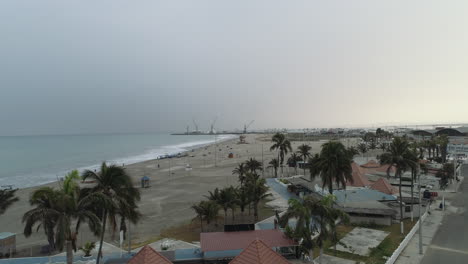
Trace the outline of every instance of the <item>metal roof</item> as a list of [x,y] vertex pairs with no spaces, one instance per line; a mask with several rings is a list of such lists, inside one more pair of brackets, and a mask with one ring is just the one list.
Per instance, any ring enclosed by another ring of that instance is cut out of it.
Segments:
[[3,239],[8,238],[12,236],[13,236],[17,235],[15,233],[7,232],[1,232],[0,235],[0,239]]
[[335,190],[333,193],[337,199],[338,204],[342,204],[351,202],[355,202],[378,201],[393,201],[397,199],[394,196],[374,190],[365,188],[360,189],[348,190]]
[[276,252],[266,245],[263,241],[259,240],[255,240],[235,258],[228,264],[273,264],[271,263],[278,264],[291,264],[285,258]]
[[253,240],[260,239],[269,247],[282,247],[293,246],[298,244],[292,240],[286,237],[283,232],[277,229],[271,230],[257,230],[251,231],[229,232],[219,232],[201,233],[200,238],[202,252],[232,250],[241,249],[245,249]]
[[366,202],[354,202],[346,203],[341,209],[346,212],[349,213],[372,214],[370,215],[394,215],[398,213],[393,209],[380,202],[376,201],[368,201]]

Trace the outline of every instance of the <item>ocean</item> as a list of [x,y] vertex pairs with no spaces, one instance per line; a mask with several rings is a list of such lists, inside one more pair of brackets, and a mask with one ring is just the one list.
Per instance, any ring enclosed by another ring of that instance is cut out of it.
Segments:
[[[83,170],[97,168],[102,161],[114,164],[130,164],[152,159],[169,154],[175,154],[215,142],[215,136],[209,135],[198,135],[178,136],[166,134],[156,133],[154,134],[113,134],[79,135],[29,136],[6,136],[0,137],[0,186],[11,185],[15,188],[22,188],[35,186],[55,181],[73,169]],[[235,137],[231,135],[218,135],[216,140],[222,141]]]

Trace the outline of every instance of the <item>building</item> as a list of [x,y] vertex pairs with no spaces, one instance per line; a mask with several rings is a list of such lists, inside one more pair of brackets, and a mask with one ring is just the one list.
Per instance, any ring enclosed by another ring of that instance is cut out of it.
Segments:
[[242,251],[250,246],[253,240],[261,240],[268,248],[273,249],[277,252],[286,257],[295,257],[295,249],[297,243],[284,235],[283,231],[276,229],[270,230],[259,230],[251,231],[229,232],[218,232],[202,233],[200,236],[201,249],[205,263],[217,263],[220,261],[232,259],[241,254]]
[[5,256],[10,256],[11,254],[16,252],[16,234],[8,232],[4,232],[0,233],[0,253],[2,257]]
[[353,224],[372,224],[383,225],[387,226],[391,225],[393,220],[397,214],[397,213],[394,209],[389,207],[383,203],[376,201],[367,201],[363,202],[350,202],[345,204],[341,209],[349,215],[350,221]]

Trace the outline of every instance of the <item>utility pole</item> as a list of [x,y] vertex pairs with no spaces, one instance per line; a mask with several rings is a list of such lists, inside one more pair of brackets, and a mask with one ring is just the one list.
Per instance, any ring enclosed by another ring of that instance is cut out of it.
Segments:
[[263,148],[263,144],[261,144],[262,152],[261,150],[262,154],[262,178],[264,178],[264,169],[265,171],[264,164],[264,154],[263,150],[264,152]]
[[421,211],[422,207],[421,196],[421,184],[420,173],[421,175],[420,169],[418,164],[418,187],[419,193],[418,191],[419,201],[419,240],[419,254],[423,254],[422,234],[422,226]]
[[128,254],[132,253],[131,252],[131,223],[129,220],[128,224],[129,222],[128,227]]
[[215,166],[216,168],[217,166],[217,148],[218,150],[217,145],[217,137],[215,134],[215,150],[214,154],[215,162],[214,160]]

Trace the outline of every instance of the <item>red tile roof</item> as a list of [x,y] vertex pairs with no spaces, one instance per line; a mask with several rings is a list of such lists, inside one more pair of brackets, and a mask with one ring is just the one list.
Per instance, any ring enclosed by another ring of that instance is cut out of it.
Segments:
[[146,245],[133,257],[126,263],[129,264],[172,264],[172,262],[153,249],[153,248],[147,245]]
[[276,252],[266,245],[263,241],[259,240],[255,240],[235,258],[228,264],[291,264],[285,258]]
[[285,236],[282,231],[275,229],[271,230],[257,230],[251,231],[229,232],[219,232],[201,233],[200,238],[202,252],[217,251],[232,250],[245,249],[253,241],[257,239],[261,240],[269,247],[283,247],[296,245],[297,243]]
[[364,174],[361,170],[361,169],[354,161],[352,164],[352,174],[353,182],[347,182],[346,184],[347,186],[362,187],[369,186],[372,184],[371,183]]
[[371,185],[371,189],[379,191],[391,195],[397,193],[398,190],[393,186],[384,178],[381,178]]

